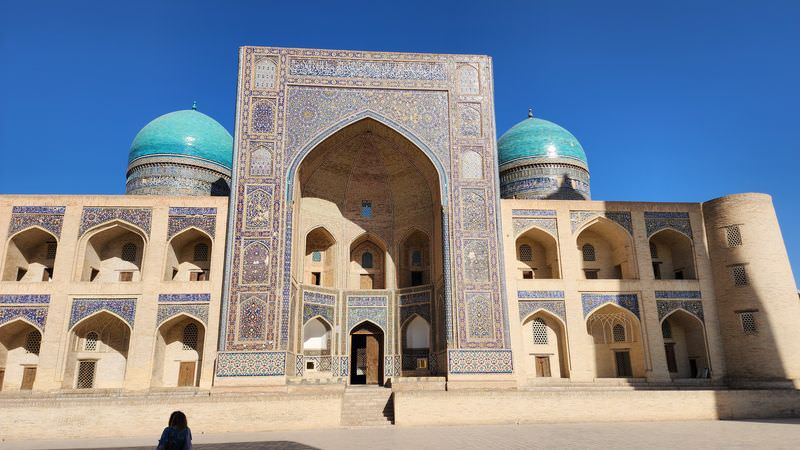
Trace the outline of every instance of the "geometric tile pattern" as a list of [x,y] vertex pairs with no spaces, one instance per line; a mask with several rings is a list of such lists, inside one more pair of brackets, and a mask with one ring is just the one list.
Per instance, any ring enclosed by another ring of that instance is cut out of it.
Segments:
[[424,291],[406,294],[402,294],[398,295],[399,303],[401,306],[413,304],[418,303],[429,303],[431,298],[431,291],[429,290]]
[[405,324],[408,319],[415,314],[420,316],[426,320],[429,324],[431,323],[430,304],[428,303],[421,304],[417,304],[401,306],[400,311],[400,319],[399,323],[402,325]]
[[33,306],[29,307],[23,306],[2,306],[0,309],[0,326],[19,318],[25,319],[37,327],[41,331],[43,331],[46,321],[48,311],[48,307],[44,306]]
[[348,307],[347,311],[348,315],[347,326],[347,332],[353,329],[353,327],[365,320],[368,320],[379,326],[383,330],[387,330],[387,313],[386,308],[376,307]]
[[63,220],[66,208],[63,206],[14,206],[12,209],[12,214],[8,234],[10,236],[24,229],[34,226],[38,226],[50,232],[56,237],[60,237]]
[[611,294],[589,293],[583,293],[581,294],[584,317],[588,316],[594,310],[603,305],[608,303],[615,304],[630,311],[638,318],[640,318],[640,312],[638,302],[638,298],[636,294]]
[[322,317],[327,320],[330,325],[335,324],[334,317],[334,308],[330,306],[321,305],[310,303],[304,303],[303,308],[303,324],[307,323],[311,318],[318,316]]
[[69,323],[70,329],[79,321],[99,311],[107,311],[114,314],[126,322],[133,329],[136,307],[136,299],[132,298],[119,299],[99,298],[82,298],[73,300]]
[[564,297],[564,291],[537,291],[526,290],[522,291],[517,291],[517,297],[520,299],[563,299]]
[[631,213],[626,211],[570,211],[571,227],[573,233],[584,223],[595,217],[604,217],[618,224],[628,231],[631,235],[633,234],[632,225]]
[[313,303],[330,306],[334,306],[336,302],[336,295],[319,292],[312,291],[308,290],[303,290],[303,302],[308,303]]
[[699,318],[702,321],[704,321],[704,317],[702,301],[698,300],[656,300],[659,320],[661,320],[672,312],[678,309],[683,309]]
[[701,299],[701,291],[655,291],[655,298],[660,299]]
[[0,294],[0,304],[46,304],[50,302],[50,294],[24,294],[20,295],[6,294]]
[[520,301],[518,302],[520,320],[523,320],[532,313],[539,310],[544,310],[550,312],[559,317],[566,322],[565,302],[556,300],[552,301],[542,300],[540,301]]
[[158,303],[183,302],[210,302],[210,294],[160,294],[158,298]]
[[512,354],[511,350],[506,349],[498,350],[458,350],[452,349],[448,351],[448,362],[449,372],[455,374],[509,374],[513,372]]
[[682,233],[691,238],[693,237],[689,216],[687,212],[646,212],[644,214],[647,233],[648,238],[659,231],[668,228],[674,229]]
[[216,208],[169,207],[168,232],[168,240],[180,232],[190,227],[194,227],[207,233],[210,237],[214,237],[216,222]]
[[286,352],[219,352],[217,360],[217,368],[216,375],[220,377],[253,376],[279,376],[284,375],[286,362]]
[[179,314],[186,314],[198,319],[204,324],[208,325],[208,317],[209,305],[205,304],[163,304],[158,305],[157,320],[157,325],[160,326],[165,321]]
[[89,229],[97,225],[114,220],[119,220],[127,222],[136,226],[143,230],[147,236],[150,234],[151,219],[152,211],[150,208],[126,208],[104,207],[83,207],[81,222],[79,233],[80,237]]
[[512,209],[512,216],[533,217],[547,217],[554,218],[558,215],[555,210],[529,209]]
[[385,296],[347,296],[347,303],[348,307],[359,306],[368,306],[383,307],[387,306],[388,298]]
[[447,80],[446,66],[440,63],[428,62],[368,61],[352,61],[340,59],[299,58],[290,59],[289,74],[299,76],[346,78],[359,78],[401,80]]
[[515,237],[533,226],[541,229],[556,237],[558,236],[557,227],[557,220],[548,218],[512,218],[512,225]]

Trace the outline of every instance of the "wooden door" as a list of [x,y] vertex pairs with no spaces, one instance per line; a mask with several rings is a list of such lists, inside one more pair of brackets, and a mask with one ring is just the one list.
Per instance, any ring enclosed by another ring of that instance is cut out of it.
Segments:
[[632,370],[630,357],[630,353],[627,351],[616,351],[615,354],[615,360],[617,372],[617,377],[632,377]]
[[0,369],[0,391],[4,390],[3,389],[3,385],[5,369]]
[[31,390],[33,386],[35,380],[36,374],[36,367],[24,367],[23,373],[23,377],[21,386],[20,390]]
[[551,377],[550,365],[549,356],[536,356],[535,360],[536,364],[536,377]]
[[678,372],[677,365],[675,350],[675,343],[665,343],[665,352],[668,369],[669,372],[674,373]]
[[366,335],[366,360],[367,365],[366,376],[366,384],[379,384],[379,368],[380,352],[378,338],[374,335]]
[[179,372],[178,377],[178,387],[190,386],[194,386],[195,372],[196,362],[193,361],[189,362],[180,362]]

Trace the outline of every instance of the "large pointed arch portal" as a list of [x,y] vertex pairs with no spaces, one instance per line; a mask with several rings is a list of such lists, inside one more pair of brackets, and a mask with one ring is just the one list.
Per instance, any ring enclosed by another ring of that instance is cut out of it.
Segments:
[[[385,322],[384,377],[400,376],[401,356],[399,317],[414,312],[431,316],[431,374],[507,374],[512,371],[507,316],[503,294],[493,113],[490,58],[481,56],[389,54],[247,47],[241,49],[234,173],[220,336],[217,384],[236,383],[236,377],[247,377],[248,383],[275,383],[275,377],[303,375],[302,326],[307,311],[333,318],[331,376],[347,377],[350,366],[346,323],[350,312],[369,319],[379,317]],[[308,251],[305,236],[322,226],[332,235],[331,251]],[[429,251],[401,249],[403,239],[415,230],[429,238]],[[267,58],[277,66],[273,79],[254,84],[257,62]],[[264,317],[251,317],[239,306],[254,296],[265,301]],[[257,339],[242,341],[235,330],[251,323],[267,326]],[[269,171],[260,170],[265,148],[272,157]],[[325,267],[325,258],[336,258],[331,272],[304,267]],[[476,73],[478,77],[458,77],[457,70]],[[417,278],[397,280],[404,269]]]

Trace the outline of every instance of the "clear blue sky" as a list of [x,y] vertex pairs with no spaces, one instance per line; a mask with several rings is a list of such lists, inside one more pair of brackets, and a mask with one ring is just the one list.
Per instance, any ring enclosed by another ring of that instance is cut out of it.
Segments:
[[594,199],[698,202],[731,193],[754,191],[772,194],[796,276],[800,276],[800,211],[798,204],[800,76],[800,1],[565,1],[402,2],[276,1],[22,1],[0,0],[0,193],[123,194],[127,149],[138,130],[157,115],[190,107],[192,100],[232,132],[234,117],[238,46],[259,45],[371,50],[490,54],[494,59],[496,118],[501,133],[523,118],[529,106],[540,117],[557,122],[575,134],[588,152]]

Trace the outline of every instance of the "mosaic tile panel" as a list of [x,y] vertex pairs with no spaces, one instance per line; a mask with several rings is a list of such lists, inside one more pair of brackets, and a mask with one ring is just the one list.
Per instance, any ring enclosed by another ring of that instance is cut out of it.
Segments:
[[704,315],[702,301],[698,300],[657,300],[656,302],[659,320],[663,320],[667,316],[674,311],[678,309],[683,309],[699,318],[702,321],[704,321]]
[[457,111],[459,123],[458,131],[461,137],[473,137],[477,138],[482,136],[482,122],[481,105],[478,103],[459,103],[457,106]]
[[24,294],[20,295],[8,294],[0,294],[0,304],[48,304],[50,301],[50,294]]
[[604,217],[618,224],[628,231],[631,235],[633,234],[631,213],[626,211],[570,211],[571,227],[573,233],[585,223],[590,220],[596,217]]
[[493,312],[490,294],[474,293],[470,293],[466,295],[466,319],[467,333],[470,340],[494,339],[494,335]]
[[361,322],[367,320],[379,326],[383,330],[387,330],[387,313],[386,308],[366,307],[349,307],[347,310],[348,317],[347,322],[347,328],[348,332]]
[[249,175],[253,177],[269,177],[273,176],[273,156],[275,153],[275,144],[272,142],[257,142],[252,144],[253,149],[250,153]]
[[426,320],[429,324],[431,323],[430,304],[428,303],[424,303],[422,304],[416,304],[404,306],[401,306],[400,311],[400,325],[405,324],[408,319],[415,314],[420,316]]
[[671,228],[676,230],[693,239],[693,236],[688,212],[644,212],[646,229],[648,238],[654,234],[664,229]]
[[524,320],[532,313],[541,309],[549,312],[559,317],[566,322],[566,314],[564,301],[552,301],[540,300],[538,301],[520,301],[518,305],[520,320]]
[[205,232],[213,239],[215,235],[216,225],[216,208],[171,207],[169,208],[168,229],[168,239],[189,228],[193,227]]
[[211,295],[207,293],[203,294],[159,294],[158,301],[159,303],[172,302],[210,302]]
[[545,291],[523,290],[517,290],[517,297],[520,299],[551,299],[553,298],[564,299],[565,296],[564,291],[554,290],[556,291]]
[[274,99],[262,98],[263,99],[258,99],[253,102],[252,113],[251,132],[256,133],[262,133],[269,134],[274,132],[276,116],[276,103]]
[[70,329],[81,320],[94,314],[100,311],[106,311],[114,314],[126,322],[133,329],[136,309],[136,298],[119,299],[97,298],[82,298],[73,300],[70,317],[69,326]]
[[398,296],[399,300],[399,304],[402,306],[414,304],[419,303],[429,303],[431,300],[431,291],[427,290],[425,291],[416,292],[414,293],[402,294]]
[[457,73],[459,94],[464,95],[480,95],[480,79],[478,69],[471,65],[463,64],[458,67]]
[[241,341],[264,341],[267,335],[266,331],[268,311],[267,301],[256,294],[245,298],[241,303],[240,307],[238,333],[238,339]]
[[557,219],[541,218],[512,218],[512,226],[515,237],[533,227],[539,228],[547,232],[557,238],[558,236],[557,223]]
[[81,222],[79,233],[80,237],[88,230],[100,224],[111,221],[116,220],[127,222],[136,226],[145,232],[146,236],[150,234],[152,210],[148,208],[127,208],[105,207],[83,207]]
[[43,331],[45,326],[48,312],[48,307],[44,306],[35,307],[19,306],[0,306],[0,326],[15,320],[19,318],[24,319],[31,323],[41,331]]
[[300,376],[302,376],[304,372],[304,361],[305,359],[303,355],[295,355],[295,375]]
[[296,76],[306,76],[344,78],[362,78],[388,80],[436,80],[443,81],[447,80],[446,66],[440,63],[412,61],[374,61],[318,58],[301,58],[295,57],[290,59],[289,66],[289,74]]
[[281,376],[285,374],[286,358],[286,352],[219,352],[217,359],[217,368],[216,375],[220,377],[255,376]]
[[396,374],[394,370],[394,362],[393,364],[394,359],[393,356],[389,355],[385,355],[384,358],[384,376],[387,377],[391,377],[400,374]]
[[590,293],[582,293],[581,295],[584,317],[587,317],[592,311],[605,304],[614,304],[626,309],[633,313],[637,318],[641,318],[639,309],[638,298],[636,294],[612,294]]
[[388,298],[385,296],[347,296],[347,303],[348,307],[359,306],[366,306],[383,307],[387,306]]
[[655,298],[660,299],[701,299],[701,291],[655,291]]
[[10,237],[18,232],[33,226],[38,226],[50,232],[56,237],[60,237],[66,207],[62,206],[13,206],[8,235]]
[[335,324],[334,317],[334,308],[331,306],[318,305],[318,304],[305,303],[303,306],[303,324],[305,324],[311,319],[317,316],[323,317],[330,324]]
[[462,189],[462,204],[463,218],[462,225],[464,230],[471,231],[484,231],[487,227],[487,208],[484,189]]
[[454,374],[508,374],[513,373],[512,353],[511,350],[448,350],[448,372]]
[[303,302],[310,303],[314,303],[323,305],[334,306],[336,303],[336,296],[332,294],[325,293],[305,290],[307,291],[303,291]]
[[269,253],[270,241],[263,239],[244,239],[243,255],[242,284],[266,284],[269,278]]
[[463,271],[464,277],[467,281],[480,282],[489,282],[489,259],[488,244],[486,240],[466,239],[463,242],[463,250],[464,258]]
[[556,210],[530,209],[512,209],[512,216],[528,217],[549,218],[556,218],[557,214]]
[[246,189],[247,193],[245,224],[248,229],[261,229],[270,227],[272,223],[271,219],[271,215],[273,208],[273,191],[272,186],[266,185],[248,185]]
[[209,305],[205,304],[163,304],[158,305],[157,318],[157,323],[159,326],[166,321],[180,314],[184,313],[196,318],[206,325],[208,324]]

